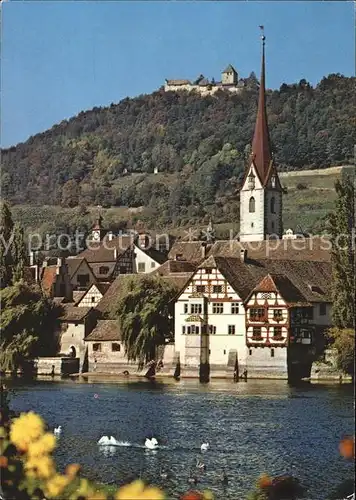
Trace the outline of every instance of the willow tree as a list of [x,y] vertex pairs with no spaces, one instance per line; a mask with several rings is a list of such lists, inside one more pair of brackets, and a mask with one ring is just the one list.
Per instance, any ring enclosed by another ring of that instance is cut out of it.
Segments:
[[116,305],[116,313],[126,354],[130,361],[138,362],[140,368],[150,361],[155,360],[158,346],[165,344],[167,340],[172,338],[173,326],[173,304],[172,300],[177,292],[173,285],[162,278],[149,276],[136,276],[129,277],[125,284],[125,290],[120,296]]
[[1,337],[0,344],[0,370],[15,372],[28,359],[40,355],[50,355],[55,353],[57,348],[55,335],[56,321],[59,311],[48,299],[44,297],[39,289],[32,288],[21,282],[11,285],[0,291],[0,298],[2,309],[0,320]]

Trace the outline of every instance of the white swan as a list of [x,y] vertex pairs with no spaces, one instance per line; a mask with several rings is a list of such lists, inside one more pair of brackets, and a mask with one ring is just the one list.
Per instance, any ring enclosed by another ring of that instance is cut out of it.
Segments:
[[145,447],[151,450],[156,449],[158,447],[158,443],[156,439],[154,438],[151,439],[147,438],[146,437],[145,443]]
[[117,446],[127,446],[125,447],[131,446],[131,443],[127,441],[119,441],[115,438],[113,436],[107,437],[109,436],[103,436],[98,440],[97,444],[101,446],[106,446],[110,447]]
[[102,436],[97,443],[99,445],[108,445],[110,444],[110,440],[108,436]]
[[54,435],[56,435],[57,436],[61,434],[62,428],[60,425],[58,427],[54,428]]
[[202,451],[206,451],[208,450],[210,445],[209,444],[207,441],[205,444],[204,442],[201,446],[201,451],[204,452]]

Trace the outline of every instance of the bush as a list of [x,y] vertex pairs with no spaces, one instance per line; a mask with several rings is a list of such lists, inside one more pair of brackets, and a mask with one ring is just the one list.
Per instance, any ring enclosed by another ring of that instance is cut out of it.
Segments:
[[307,185],[302,183],[299,183],[296,185],[296,189],[299,190],[304,190],[308,189]]

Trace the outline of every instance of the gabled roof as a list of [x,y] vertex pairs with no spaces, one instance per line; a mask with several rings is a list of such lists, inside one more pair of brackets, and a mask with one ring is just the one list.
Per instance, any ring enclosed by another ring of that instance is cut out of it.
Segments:
[[87,263],[85,258],[81,258],[76,257],[72,258],[68,258],[66,259],[66,263],[68,271],[70,278],[72,278],[78,269],[80,265],[84,262],[86,262]]
[[62,321],[67,322],[76,322],[83,321],[88,314],[92,311],[92,307],[77,307],[71,304],[68,304],[63,306],[63,311],[59,319]]
[[92,331],[85,339],[85,341],[121,341],[121,334],[118,320],[98,320],[96,327]]
[[137,244],[134,246],[143,252],[149,257],[157,263],[162,264],[167,260],[167,256],[163,253],[151,247],[147,248],[147,249],[142,247]]
[[199,265],[198,268],[217,268],[218,266],[215,259],[213,255],[211,255]]
[[84,295],[86,294],[86,291],[73,291],[73,301],[75,305],[79,303]]
[[214,243],[209,252],[209,255],[225,257],[240,257],[240,251],[244,249],[247,250],[247,256],[253,259],[292,260],[305,261],[312,261],[331,262],[331,252],[329,242],[325,237],[312,237],[310,238],[301,238],[296,241],[291,239],[267,240],[252,242],[241,242],[237,240],[219,240]]
[[135,237],[134,235],[121,235],[110,240],[107,236],[101,241],[97,243],[91,241],[90,247],[82,252],[76,257],[81,258],[85,258],[89,264],[94,262],[98,263],[105,262],[115,262],[115,249],[118,257],[119,256],[126,252],[128,249],[132,247]]
[[191,273],[195,271],[197,264],[193,262],[184,261],[176,260],[168,260],[158,268],[151,274],[158,274],[161,276],[166,276],[171,274],[186,273]]
[[97,288],[102,295],[103,297],[110,286],[110,283],[93,283],[86,291],[82,292],[82,294],[78,300],[77,298],[76,304],[78,305],[84,298],[88,293],[92,291],[93,287]]
[[[248,259],[244,262],[239,258],[235,258],[215,257],[214,261],[218,269],[243,301],[246,301],[256,286],[270,274],[273,281],[273,286],[280,290],[281,294],[285,300],[291,304],[301,303],[322,302],[331,302],[330,288],[331,274],[331,264],[328,262],[261,259]],[[307,284],[317,284],[320,293],[311,290]],[[200,267],[211,267],[211,263],[208,258]],[[267,278],[264,284],[268,283]]]
[[[96,279],[100,281],[109,281],[116,268],[116,261],[112,261],[114,262],[101,262],[99,263],[95,262],[91,262],[89,265]],[[107,272],[103,273],[100,271],[104,270],[101,268],[107,268]]]
[[308,302],[298,289],[299,288],[295,287],[288,277],[282,274],[281,275],[273,274],[269,274],[261,280],[253,290],[250,295],[251,296],[253,292],[278,292],[282,297],[286,303],[296,305],[303,305],[305,306],[310,305]]
[[[98,304],[96,309],[103,316],[109,318],[113,316],[113,308],[120,297],[126,293],[129,281],[134,280],[140,281],[150,276],[154,276],[154,272],[149,274],[129,274],[119,275],[110,286],[105,294]],[[162,276],[161,279],[168,281],[176,288],[177,292],[181,290],[189,280],[192,274],[192,273],[185,274],[181,274]]]
[[275,283],[271,274],[269,274],[263,278],[253,290],[253,291],[260,292],[271,292],[273,291],[278,292],[278,289]]
[[189,80],[185,79],[166,79],[167,86],[168,85],[184,85],[191,84],[191,82]]
[[237,73],[233,66],[230,63],[222,73],[226,73],[231,72]]
[[201,241],[176,241],[169,252],[168,258],[172,260],[179,260],[193,262],[201,262],[206,257],[209,252],[211,245],[205,243]]

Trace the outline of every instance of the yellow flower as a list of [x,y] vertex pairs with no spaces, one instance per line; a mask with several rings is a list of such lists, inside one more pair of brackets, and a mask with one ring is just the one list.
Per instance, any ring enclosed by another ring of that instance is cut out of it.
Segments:
[[75,492],[75,498],[82,497],[86,497],[91,498],[91,496],[93,493],[93,491],[87,479],[81,479],[80,482],[78,489]]
[[164,500],[165,497],[163,492],[159,489],[155,487],[146,487],[142,480],[137,480],[133,482],[120,488],[116,494],[115,500]]
[[17,418],[13,422],[11,426],[10,433],[10,439],[17,448],[22,451],[27,451],[28,445],[37,439],[43,434],[44,430],[44,424],[43,420],[39,416],[32,412],[26,413],[28,414],[23,413]]
[[98,491],[95,492],[95,493],[90,496],[90,500],[107,500],[107,496],[104,492]]
[[80,469],[80,465],[78,464],[70,464],[66,467],[65,471],[66,475],[67,475],[71,478],[73,478],[79,473]]
[[70,483],[70,479],[66,476],[64,475],[56,474],[46,482],[45,493],[48,497],[52,498],[54,497],[58,497],[66,486]]
[[42,478],[46,479],[53,475],[55,471],[54,463],[52,458],[46,455],[39,457],[35,456],[30,458],[25,464],[25,468],[28,476]]
[[40,456],[51,453],[55,449],[56,443],[56,439],[54,435],[50,433],[46,433],[37,440],[29,444],[27,452],[30,457],[36,456]]

